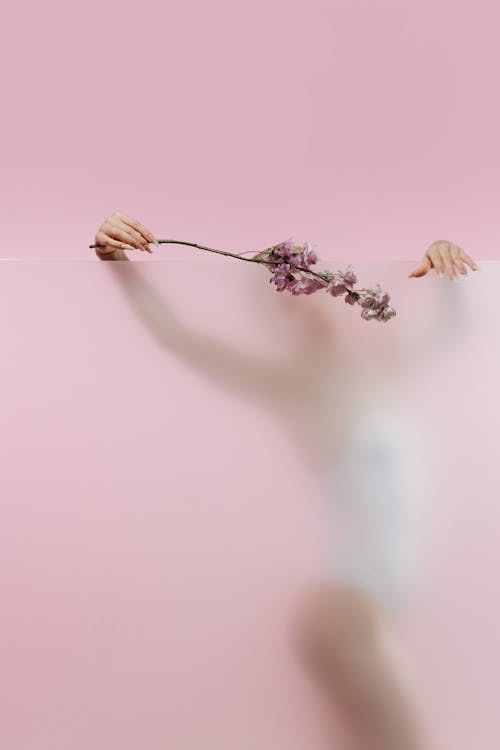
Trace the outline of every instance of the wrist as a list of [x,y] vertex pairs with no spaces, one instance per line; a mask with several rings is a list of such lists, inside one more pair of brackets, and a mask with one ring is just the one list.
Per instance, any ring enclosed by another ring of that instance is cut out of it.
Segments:
[[121,260],[130,261],[124,250],[117,248],[110,252],[102,252],[97,248],[95,248],[95,252],[97,256],[100,260]]

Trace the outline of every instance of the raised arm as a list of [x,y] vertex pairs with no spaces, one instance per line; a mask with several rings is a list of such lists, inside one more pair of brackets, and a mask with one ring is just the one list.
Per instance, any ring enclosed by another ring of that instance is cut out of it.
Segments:
[[[127,297],[132,307],[147,328],[162,346],[208,375],[249,395],[277,402],[291,399],[300,393],[303,383],[303,370],[295,360],[286,361],[254,356],[238,349],[218,338],[204,332],[199,332],[187,326],[176,317],[164,294],[157,289],[144,277],[140,264],[128,263],[125,267],[120,264],[113,267],[114,275]],[[96,243],[103,246],[94,250],[101,260],[119,260],[130,261],[124,249],[148,250],[148,243],[155,241],[152,233],[136,220],[123,214],[115,213],[104,221],[95,236]]]

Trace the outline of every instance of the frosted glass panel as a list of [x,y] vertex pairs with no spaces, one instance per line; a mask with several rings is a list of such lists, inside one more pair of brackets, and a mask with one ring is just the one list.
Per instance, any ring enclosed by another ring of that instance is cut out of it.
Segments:
[[0,304],[2,312],[1,475],[2,714],[0,741],[11,750],[165,749],[186,750],[325,750],[331,746],[331,727],[316,690],[295,657],[293,633],[304,592],[317,581],[339,578],[370,592],[387,613],[412,670],[417,697],[436,746],[485,750],[500,742],[497,698],[500,688],[500,606],[498,602],[500,473],[499,469],[500,263],[489,262],[457,284],[433,276],[408,280],[409,263],[355,263],[361,287],[381,283],[398,314],[387,323],[360,320],[359,309],[323,293],[297,297],[275,291],[264,268],[219,258],[214,262],[1,261]]

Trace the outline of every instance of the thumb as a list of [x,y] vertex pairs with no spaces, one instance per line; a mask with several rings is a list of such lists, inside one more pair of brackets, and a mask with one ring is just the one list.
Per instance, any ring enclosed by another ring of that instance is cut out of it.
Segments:
[[427,255],[425,257],[419,266],[413,271],[409,274],[408,278],[415,277],[419,277],[423,276],[428,273],[431,268],[431,262]]

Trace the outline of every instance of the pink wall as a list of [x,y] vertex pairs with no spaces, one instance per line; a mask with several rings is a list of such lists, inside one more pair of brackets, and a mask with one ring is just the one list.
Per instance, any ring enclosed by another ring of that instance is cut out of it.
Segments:
[[[96,229],[105,216],[117,209],[140,219],[160,237],[174,237],[238,250],[258,248],[289,237],[316,242],[323,257],[414,259],[435,239],[446,238],[464,246],[476,260],[499,258],[500,111],[496,94],[500,85],[498,4],[492,0],[461,4],[447,0],[313,0],[302,4],[274,0],[191,2],[86,2],[79,5],[52,0],[9,7],[1,32],[2,98],[2,257],[85,258]],[[197,251],[163,248],[157,252],[174,257]]]
[[[356,260],[368,279],[386,282],[399,309],[435,287],[434,277],[417,287],[405,276],[432,240],[446,238],[462,245],[480,263],[482,275],[464,281],[477,326],[457,362],[428,373],[420,391],[407,397],[431,423],[442,484],[434,486],[435,523],[428,541],[429,577],[399,633],[415,669],[417,689],[438,748],[490,750],[500,738],[496,696],[500,688],[498,573],[498,309],[500,222],[499,10],[494,0],[458,4],[447,0],[359,0],[162,2],[88,2],[78,5],[51,0],[8,7],[0,33],[2,77],[1,160],[2,258],[26,261],[0,264],[2,339],[0,592],[3,612],[1,744],[13,750],[151,749],[327,750],[318,701],[291,660],[283,637],[292,602],[305,581],[318,574],[326,531],[314,479],[301,463],[297,447],[272,414],[238,398],[154,345],[89,247],[103,218],[117,209],[138,218],[161,238],[177,238],[237,251],[261,248],[289,237],[313,242],[324,260]],[[209,333],[273,350],[261,314],[241,292],[251,274],[246,265],[180,247],[164,246],[139,259],[148,277],[170,294],[182,317]],[[362,328],[343,308],[350,336],[380,336],[382,330],[405,332],[400,316],[386,329]],[[112,393],[102,389],[105,377],[115,378]],[[196,277],[186,259],[201,261]],[[273,473],[263,456],[273,451]]]
[[[118,747],[133,750],[138,747],[221,750],[267,748],[326,750],[331,746],[318,697],[292,657],[288,637],[291,614],[304,585],[324,573],[323,563],[334,538],[316,478],[306,466],[300,439],[275,410],[250,398],[225,377],[219,353],[209,369],[207,356],[218,343],[257,356],[283,355],[292,340],[275,332],[280,303],[307,304],[320,298],[284,298],[273,291],[262,268],[220,258],[217,263],[162,262],[118,264],[85,261],[1,262],[0,287],[3,355],[2,380],[0,587],[2,607],[0,744],[13,750],[56,750]],[[454,285],[433,275],[419,281],[406,279],[411,263],[359,263],[356,268],[362,281],[379,281],[390,291],[399,315],[385,325],[360,320],[357,310],[325,295],[321,300],[354,346],[380,348],[392,340],[404,343],[426,317],[437,323],[436,305],[442,292],[461,293],[468,321],[466,335],[407,382],[405,399],[422,424],[434,463],[428,495],[430,514],[418,589],[395,629],[413,671],[417,693],[436,747],[485,750],[498,746],[500,727],[496,706],[499,689],[498,523],[499,315],[494,299],[500,280],[500,264],[484,261],[482,271]],[[170,313],[199,337],[199,361],[163,346],[144,320],[155,320],[166,332]],[[149,290],[136,309],[119,281],[139,273]]]

